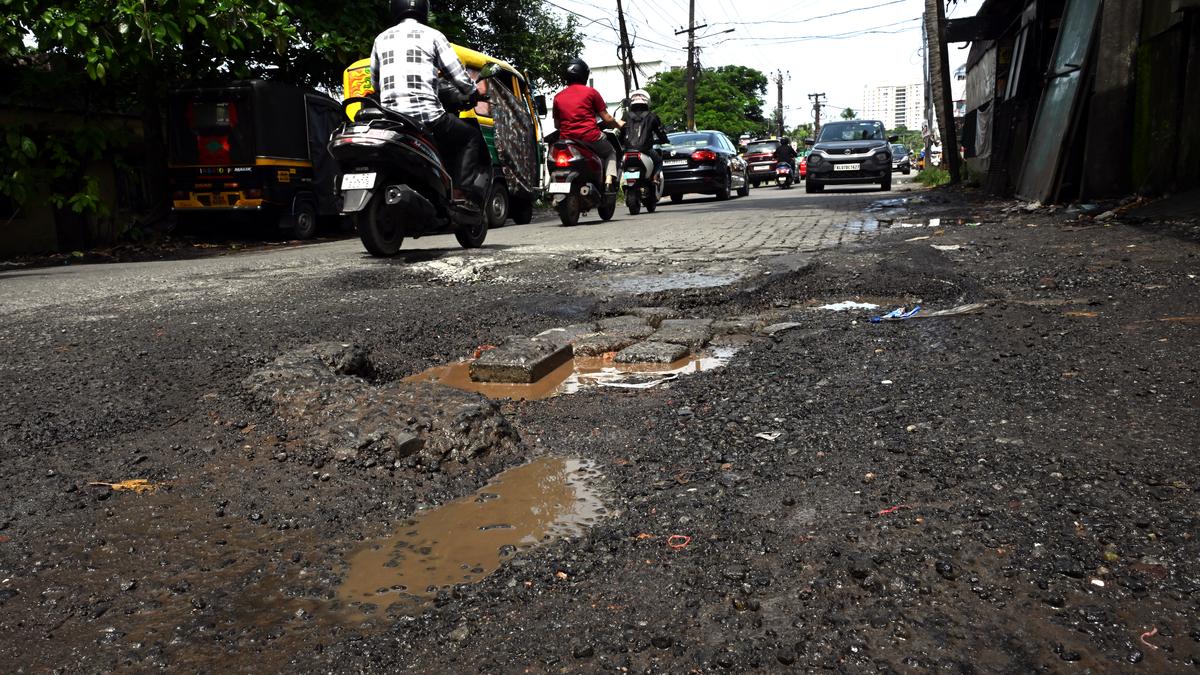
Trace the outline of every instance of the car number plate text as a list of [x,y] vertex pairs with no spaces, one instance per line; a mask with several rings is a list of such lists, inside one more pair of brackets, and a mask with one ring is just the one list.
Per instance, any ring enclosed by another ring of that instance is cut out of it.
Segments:
[[687,164],[687,159],[674,159],[672,160],[667,160],[663,162],[663,166],[678,166]]
[[549,184],[547,192],[551,194],[569,194],[571,189],[571,184],[566,182],[555,182]]
[[860,164],[856,163],[845,163],[841,164],[834,164],[834,171],[856,171],[860,169]]
[[341,188],[344,190],[369,189],[374,187],[377,173],[371,172],[369,173],[361,173],[345,174],[342,178]]

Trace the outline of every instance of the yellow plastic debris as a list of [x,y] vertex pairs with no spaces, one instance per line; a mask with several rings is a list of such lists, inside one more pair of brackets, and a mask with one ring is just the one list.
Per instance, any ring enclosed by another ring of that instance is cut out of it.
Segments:
[[158,489],[159,486],[151,483],[145,479],[131,479],[115,483],[101,482],[92,482],[88,485],[97,486],[108,486],[114,491],[131,491],[140,494],[146,492],[152,492]]

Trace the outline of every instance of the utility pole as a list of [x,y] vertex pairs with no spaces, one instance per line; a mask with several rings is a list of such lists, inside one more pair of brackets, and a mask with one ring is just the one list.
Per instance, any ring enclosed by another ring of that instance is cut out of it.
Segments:
[[695,101],[696,79],[695,33],[697,29],[705,28],[707,24],[699,26],[695,25],[695,0],[689,0],[689,17],[687,29],[674,32],[676,36],[686,32],[688,36],[687,89],[687,105],[686,109],[687,127],[689,131],[695,131]]
[[776,111],[777,131],[777,136],[782,139],[785,132],[783,97],[783,88],[784,74],[781,70],[777,69],[775,78],[777,89],[777,107]]
[[[926,57],[930,65],[931,82],[942,140],[942,160],[948,162],[951,183],[958,183],[960,179],[960,166],[961,160],[958,150],[957,134],[954,122],[948,55],[944,34],[946,18],[943,0],[926,0],[925,20],[927,37],[926,50]],[[932,21],[933,25],[927,25]]]
[[807,96],[814,102],[813,106],[814,120],[814,139],[819,132],[821,127],[821,111],[823,104],[822,99],[826,97],[825,93],[812,93]]
[[632,49],[629,43],[622,3],[622,0],[617,0],[617,8],[619,24],[620,40],[620,45],[618,48],[618,56],[621,62],[621,66],[624,84],[625,99],[628,99],[631,91],[631,71],[636,68],[636,64],[633,60],[632,55]]

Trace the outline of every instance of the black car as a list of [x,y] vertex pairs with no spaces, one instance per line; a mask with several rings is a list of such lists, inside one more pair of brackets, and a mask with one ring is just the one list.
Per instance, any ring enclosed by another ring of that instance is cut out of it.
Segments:
[[872,120],[836,121],[823,125],[816,140],[806,138],[805,143],[813,146],[807,161],[806,193],[822,192],[827,185],[862,184],[879,183],[885,192],[891,189],[893,152],[890,144],[899,139],[895,136],[887,137],[883,123]]
[[724,133],[718,131],[702,130],[693,132],[682,132],[667,134],[670,143],[661,147],[665,181],[663,193],[670,197],[672,202],[680,202],[685,194],[697,193],[715,195],[718,200],[727,200],[735,189],[740,197],[749,194],[750,184],[745,161],[739,156],[737,148]]
[[906,175],[910,175],[912,167],[911,154],[907,146],[899,143],[895,143],[891,145],[893,155],[892,168],[893,172],[899,171]]

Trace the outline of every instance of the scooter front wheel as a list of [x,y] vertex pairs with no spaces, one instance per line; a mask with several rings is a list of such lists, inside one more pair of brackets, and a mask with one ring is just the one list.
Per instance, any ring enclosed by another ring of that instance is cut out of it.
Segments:
[[385,200],[375,196],[364,210],[355,214],[355,223],[364,246],[371,255],[378,257],[392,257],[398,253],[403,242],[402,220],[398,209],[388,207]]
[[576,225],[578,223],[580,215],[580,196],[573,192],[566,195],[564,199],[558,204],[557,211],[560,217],[561,224],[568,227]]

